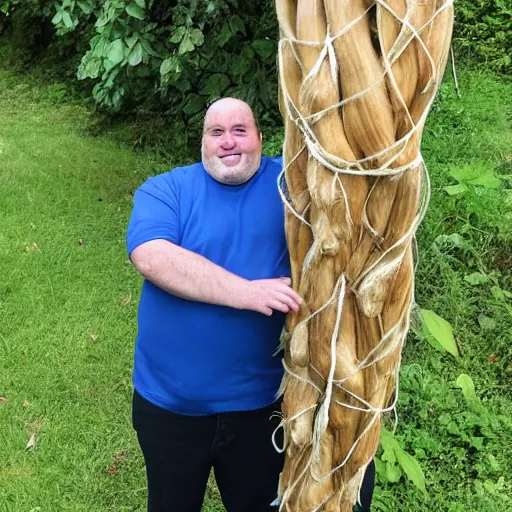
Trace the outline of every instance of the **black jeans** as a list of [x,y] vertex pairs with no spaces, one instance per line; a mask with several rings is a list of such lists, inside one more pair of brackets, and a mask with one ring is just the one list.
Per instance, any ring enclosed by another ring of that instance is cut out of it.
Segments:
[[[283,465],[284,455],[277,453],[272,444],[271,437],[280,420],[274,413],[280,410],[280,402],[264,408],[252,411],[233,412],[202,416],[186,416],[173,413],[152,404],[135,391],[133,398],[133,423],[145,459],[148,484],[148,512],[200,512],[210,471],[213,466],[217,484],[227,512],[277,512],[278,507],[270,505],[276,499],[279,476]],[[373,490],[374,468],[372,464],[366,474],[362,492],[362,512],[368,512]],[[278,445],[282,445],[282,429],[275,434]]]

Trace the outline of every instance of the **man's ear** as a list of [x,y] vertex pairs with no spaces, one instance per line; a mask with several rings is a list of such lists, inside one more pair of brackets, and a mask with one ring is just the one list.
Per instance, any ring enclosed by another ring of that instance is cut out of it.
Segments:
[[262,144],[262,133],[260,130],[259,134],[260,144]]

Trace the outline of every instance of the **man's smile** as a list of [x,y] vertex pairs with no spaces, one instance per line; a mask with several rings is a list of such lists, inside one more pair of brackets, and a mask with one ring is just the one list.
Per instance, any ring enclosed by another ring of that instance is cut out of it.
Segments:
[[231,153],[233,154],[228,154],[224,156],[219,157],[223,163],[228,166],[232,166],[237,164],[240,162],[241,158],[241,153]]

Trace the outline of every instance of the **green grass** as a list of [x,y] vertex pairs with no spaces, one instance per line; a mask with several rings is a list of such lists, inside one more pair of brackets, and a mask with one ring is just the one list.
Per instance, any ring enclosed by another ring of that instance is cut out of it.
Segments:
[[[143,511],[145,506],[145,480],[143,462],[130,423],[131,371],[137,303],[141,281],[132,266],[126,263],[124,237],[134,190],[147,177],[180,163],[180,156],[165,162],[153,153],[134,152],[115,143],[110,136],[86,137],[92,114],[81,102],[66,102],[67,89],[59,84],[45,85],[1,69],[0,86],[0,396],[7,400],[0,404],[0,512],[59,511]],[[485,271],[505,290],[511,290],[512,221],[505,203],[512,179],[512,156],[510,151],[512,86],[486,74],[466,71],[460,75],[463,99],[457,100],[449,82],[444,85],[424,138],[424,154],[433,178],[432,205],[419,235],[421,259],[418,270],[417,301],[421,307],[432,309],[451,322],[464,354],[458,361],[411,337],[405,352],[397,434],[403,446],[420,461],[426,476],[427,498],[402,477],[398,483],[378,484],[375,511],[511,511],[512,435],[511,351],[512,321],[508,304],[493,297],[490,282],[473,287],[463,278],[474,271]],[[500,190],[471,190],[463,196],[449,197],[442,187],[452,183],[447,168],[481,161],[491,166],[504,180]],[[467,405],[453,383],[462,371],[473,377],[481,404]],[[436,236],[461,233],[474,252],[436,245]],[[223,511],[213,484],[208,491],[204,509],[211,512]],[[37,435],[34,449],[25,448],[31,434]],[[267,149],[271,152],[280,146],[275,135]],[[494,321],[482,329],[482,315]]]

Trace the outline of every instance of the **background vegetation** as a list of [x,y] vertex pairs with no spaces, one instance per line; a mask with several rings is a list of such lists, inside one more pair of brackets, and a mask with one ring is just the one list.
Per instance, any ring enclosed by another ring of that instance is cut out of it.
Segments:
[[[146,498],[143,462],[130,423],[131,364],[140,278],[126,259],[123,239],[134,190],[148,177],[193,159],[201,117],[207,103],[220,95],[234,94],[253,102],[263,124],[266,153],[275,155],[281,151],[282,131],[276,100],[275,60],[277,29],[271,1],[95,1],[0,0],[0,237],[0,433],[0,512],[87,511],[143,511]],[[374,509],[378,512],[412,511],[484,512],[512,510],[512,385],[512,302],[512,167],[511,9],[507,1],[458,0],[455,42],[462,98],[457,98],[449,74],[430,116],[422,147],[433,182],[432,203],[418,238],[420,255],[415,296],[420,310],[405,351],[395,437],[384,435],[377,462],[378,478]],[[210,485],[204,511],[223,511],[214,485]]]
[[[207,104],[222,95],[232,95],[247,100],[254,108],[263,125],[271,127],[281,124],[277,104],[276,43],[278,32],[273,0],[252,1],[248,0],[80,0],[0,0],[0,30],[12,43],[12,60],[22,67],[28,68],[42,61],[46,76],[66,79],[92,98],[99,109],[107,114],[103,121],[110,123],[121,118],[137,119],[132,139],[139,145],[152,144],[158,146],[172,131],[174,144],[196,149],[202,114]],[[506,74],[512,70],[512,8],[508,0],[457,0],[456,5],[457,20],[454,40],[458,56],[464,60],[470,59],[482,66]]]

